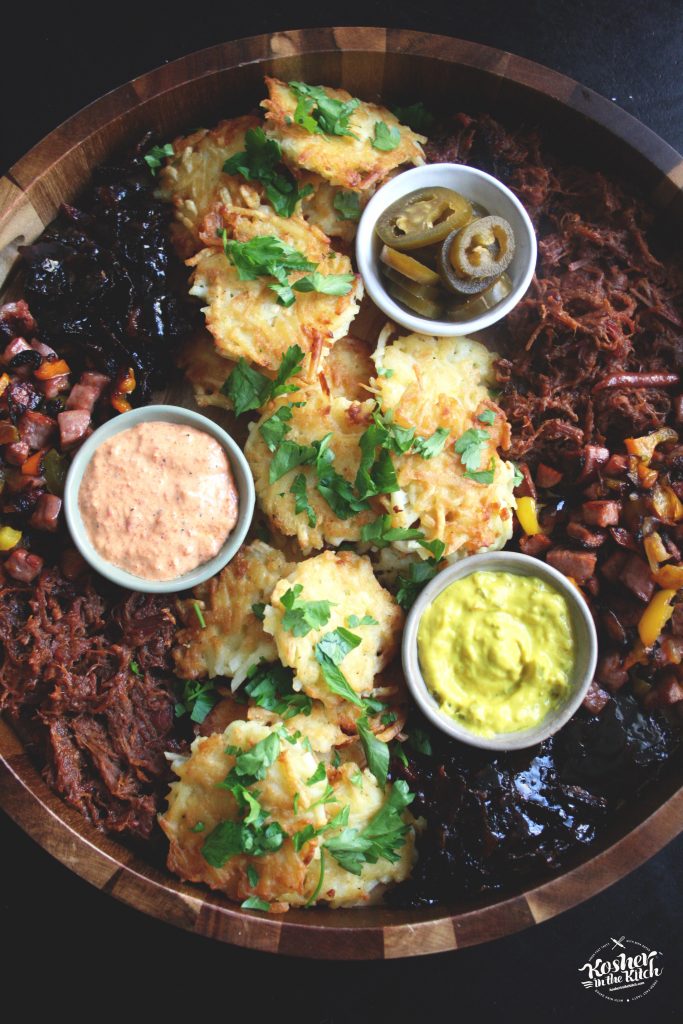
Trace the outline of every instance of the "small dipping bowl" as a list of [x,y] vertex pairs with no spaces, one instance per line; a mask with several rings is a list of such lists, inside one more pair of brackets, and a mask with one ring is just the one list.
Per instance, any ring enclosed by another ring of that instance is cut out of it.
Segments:
[[[215,575],[234,557],[244,540],[252,520],[255,501],[254,483],[249,465],[239,446],[220,426],[201,414],[172,405],[152,405],[118,415],[97,429],[76,452],[67,475],[64,492],[64,509],[67,524],[75,545],[86,561],[102,576],[129,590],[150,593],[167,593],[192,588]],[[238,516],[236,524],[215,556],[179,577],[162,581],[148,580],[127,572],[103,558],[92,545],[81,516],[78,495],[84,473],[97,448],[116,434],[146,422],[165,422],[193,427],[217,440],[226,453],[238,494]]]
[[[537,242],[533,226],[527,213],[520,201],[509,189],[494,177],[478,169],[458,164],[439,163],[423,165],[401,173],[379,189],[364,209],[359,222],[356,238],[357,265],[370,298],[391,320],[415,333],[437,337],[470,335],[491,326],[509,313],[525,295],[534,273],[537,256]],[[375,232],[376,223],[386,208],[402,197],[420,189],[429,187],[443,187],[451,189],[487,210],[488,214],[502,217],[509,222],[515,238],[515,252],[507,271],[512,283],[511,293],[482,315],[459,322],[435,320],[419,316],[401,305],[388,293],[381,275],[379,255],[383,244]]]
[[[597,660],[597,637],[593,621],[584,598],[572,583],[554,568],[532,557],[516,553],[500,551],[468,557],[442,571],[421,592],[407,618],[402,641],[402,657],[405,676],[412,695],[422,712],[435,726],[458,741],[481,748],[505,751],[521,749],[538,744],[559,730],[578,709],[593,679]],[[571,620],[574,643],[574,663],[568,696],[558,707],[548,712],[541,722],[529,728],[483,737],[470,731],[444,712],[423,678],[419,660],[417,637],[420,621],[428,606],[452,583],[479,571],[504,572],[540,579],[558,591],[567,601]]]

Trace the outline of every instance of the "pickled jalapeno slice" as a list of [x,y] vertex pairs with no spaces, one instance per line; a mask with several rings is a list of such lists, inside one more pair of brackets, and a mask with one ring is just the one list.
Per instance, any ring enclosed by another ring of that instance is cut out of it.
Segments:
[[491,215],[471,221],[457,233],[450,248],[450,260],[454,270],[460,277],[486,278],[499,276],[507,269],[514,255],[515,245],[512,229],[508,221],[498,216]]
[[436,302],[431,299],[413,294],[394,281],[388,279],[387,284],[387,292],[395,299],[400,302],[412,311],[423,317],[436,320],[441,319],[444,308],[442,303]]
[[500,277],[493,282],[488,288],[481,293],[464,302],[453,302],[446,311],[447,319],[458,322],[481,316],[490,309],[509,295],[512,289],[512,283],[507,273],[503,273]]
[[402,197],[387,208],[377,221],[376,230],[380,238],[387,246],[400,251],[413,250],[439,242],[455,229],[463,228],[472,219],[472,208],[470,202],[455,191],[440,187],[433,187],[418,190]]
[[440,278],[438,274],[429,267],[405,253],[400,252],[385,245],[380,252],[380,260],[385,266],[393,269],[406,278],[420,284],[430,285],[439,284]]
[[485,278],[479,277],[461,276],[453,267],[451,256],[452,247],[460,232],[454,230],[443,242],[439,256],[438,267],[442,283],[449,292],[457,296],[469,297],[482,293],[494,283],[499,275],[495,275]]
[[440,284],[435,286],[422,284],[405,277],[405,276],[392,268],[387,267],[382,270],[385,281],[391,281],[398,285],[411,294],[419,297],[423,297],[439,303],[443,303],[444,297],[443,289]]

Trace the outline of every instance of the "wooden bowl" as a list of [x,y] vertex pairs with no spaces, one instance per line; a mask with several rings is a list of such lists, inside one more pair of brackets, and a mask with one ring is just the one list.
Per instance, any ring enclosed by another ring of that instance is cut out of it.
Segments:
[[[470,42],[410,31],[344,27],[285,32],[222,44],[168,64],[104,96],[53,131],[0,179],[0,284],[15,263],[17,246],[33,240],[54,217],[62,200],[71,201],[98,164],[120,145],[135,141],[151,126],[165,139],[195,124],[209,124],[250,109],[263,95],[263,74],[340,85],[366,99],[382,98],[389,104],[424,101],[436,111],[482,110],[542,125],[551,142],[578,160],[623,173],[648,197],[669,225],[683,225],[683,161],[679,154],[624,111],[568,78],[513,55]],[[274,917],[248,912],[201,887],[183,884],[99,832],[49,790],[8,725],[0,721],[0,803],[11,817],[51,854],[93,884],[134,907],[188,930],[254,949],[308,957],[350,959],[410,956],[454,949],[497,938],[548,919],[590,897],[640,865],[683,829],[683,763],[671,764],[660,782],[613,823],[612,831],[585,858],[549,880],[500,897],[493,895],[455,905],[409,911],[377,907],[353,911],[315,909]]]

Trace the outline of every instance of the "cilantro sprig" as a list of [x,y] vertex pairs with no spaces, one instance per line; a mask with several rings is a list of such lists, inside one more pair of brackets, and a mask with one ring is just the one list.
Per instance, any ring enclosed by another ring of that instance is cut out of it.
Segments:
[[419,101],[416,103],[404,106],[395,107],[392,112],[401,123],[406,125],[419,134],[423,134],[427,135],[434,126],[436,119],[432,113],[428,111],[423,102]]
[[304,589],[301,584],[296,584],[284,593],[280,599],[281,606],[285,609],[282,620],[282,628],[290,632],[296,637],[304,637],[312,630],[321,629],[328,623],[333,603],[327,600],[306,601],[300,597]]
[[334,195],[333,206],[340,220],[356,222],[360,219],[360,200],[358,194],[355,192],[344,190],[340,190]]
[[298,714],[310,715],[314,703],[305,693],[293,691],[293,672],[279,663],[261,663],[251,667],[248,671],[244,689],[247,696],[254,700],[255,704],[280,716],[284,721]]
[[337,835],[326,840],[323,847],[335,858],[342,868],[359,876],[365,863],[373,864],[382,859],[395,863],[400,859],[399,851],[405,843],[405,838],[410,828],[403,820],[402,816],[405,809],[414,799],[414,794],[410,794],[406,781],[400,780],[395,782],[385,804],[362,830],[346,827]]
[[191,721],[199,724],[203,722],[220,698],[212,681],[186,680],[179,684],[179,695],[175,704],[174,713],[177,718],[189,714]]
[[464,476],[469,478],[478,483],[490,485],[493,481],[495,476],[495,457],[491,458],[487,469],[481,469],[481,462],[491,436],[487,430],[476,428],[468,428],[455,443],[454,448],[455,452],[460,455],[461,462],[465,468]]
[[401,139],[399,127],[387,125],[384,121],[376,121],[374,127],[374,132],[372,142],[372,146],[376,149],[382,151],[392,151],[397,148],[400,143]]
[[[298,385],[289,382],[289,378],[295,376],[301,371],[305,352],[295,343],[288,348],[283,357],[275,378],[271,379],[250,366],[244,358],[240,358],[234,369],[221,388],[221,392],[231,400],[236,415],[241,415],[246,412],[259,408],[267,402],[281,395],[299,391]],[[281,418],[285,421],[292,417],[285,415]]]
[[174,155],[174,149],[171,143],[153,146],[144,156],[144,160],[147,164],[152,174],[156,175],[157,171],[163,164],[164,159]]
[[291,173],[283,164],[281,147],[277,141],[266,136],[262,128],[258,127],[247,131],[245,137],[245,150],[228,159],[223,166],[223,172],[233,175],[238,174],[248,180],[255,180],[264,185],[266,196],[277,214],[285,218],[291,217],[299,201],[312,193],[313,189],[311,185],[305,185],[302,189],[298,189],[296,181]]

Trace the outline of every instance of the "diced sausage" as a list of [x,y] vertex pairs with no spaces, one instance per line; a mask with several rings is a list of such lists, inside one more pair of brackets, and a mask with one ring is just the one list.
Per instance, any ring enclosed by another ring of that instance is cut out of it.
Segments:
[[30,347],[41,355],[45,359],[57,359],[57,354],[53,348],[35,339],[30,342]]
[[613,641],[623,647],[626,646],[628,638],[624,625],[614,610],[609,609],[602,612],[601,619],[606,632]]
[[636,597],[645,602],[650,600],[655,590],[656,585],[648,565],[640,556],[633,554],[628,557],[620,573],[620,579]]
[[97,397],[99,398],[103,391],[110,383],[110,379],[104,374],[94,371],[85,371],[81,376],[79,383],[85,386],[92,387],[97,390]]
[[673,614],[671,620],[671,626],[673,634],[679,637],[683,637],[683,602],[674,605]]
[[670,537],[663,535],[662,538],[665,548],[670,555],[676,562],[680,562],[683,557],[680,550]]
[[619,581],[620,575],[628,557],[626,553],[622,551],[614,551],[600,567],[601,573],[608,582],[615,584]]
[[58,527],[58,519],[62,504],[62,499],[54,495],[45,493],[40,496],[30,520],[30,524],[37,529],[55,532]]
[[537,486],[546,489],[556,486],[563,479],[563,473],[541,462],[537,467],[535,481]]
[[518,468],[522,475],[522,480],[516,488],[514,493],[518,497],[527,496],[535,499],[537,496],[536,488],[532,476],[526,463],[519,463]]
[[69,388],[69,374],[61,374],[47,379],[36,382],[45,398],[50,399],[56,398],[59,394]]
[[578,478],[578,482],[583,482],[592,478],[600,467],[606,463],[610,457],[610,453],[608,449],[601,446],[593,445],[586,445],[584,451],[584,462],[582,470]]
[[25,300],[20,300],[16,302],[7,303],[0,307],[0,338],[10,340],[20,335],[27,337],[33,337],[36,329],[36,323]]
[[82,439],[86,434],[90,426],[90,414],[83,410],[70,410],[58,414],[58,421],[62,448],[66,448],[73,445]]
[[532,536],[522,535],[519,540],[519,545],[520,549],[523,553],[534,557],[538,557],[547,551],[552,545],[551,539],[543,533],[539,533]]
[[683,701],[683,686],[677,677],[674,671],[668,671],[662,679],[648,692],[643,701],[644,706],[649,709],[660,707],[666,707]]
[[623,686],[628,680],[628,672],[623,666],[621,657],[616,652],[605,656],[600,659],[596,671],[596,678],[602,685],[607,687],[611,692],[615,692]]
[[627,530],[622,527],[610,527],[609,532],[613,539],[619,546],[638,553],[640,549],[632,534]]
[[616,501],[602,500],[604,501],[591,501],[585,502],[582,506],[582,514],[585,521],[588,525],[601,527],[618,526],[621,509],[621,504]]
[[56,424],[53,419],[41,413],[34,411],[27,411],[21,418],[17,425],[22,440],[27,442],[30,448],[35,450],[44,448],[56,428]]
[[595,573],[597,557],[594,553],[575,551],[563,548],[556,548],[549,551],[546,557],[549,564],[566,576],[573,578],[578,583],[584,583]]
[[629,456],[620,454],[615,454],[610,456],[604,467],[604,473],[608,476],[619,476],[625,474],[628,470],[630,465]]
[[599,714],[610,700],[610,695],[600,688],[593,679],[583,700],[582,705],[588,712],[595,715]]
[[593,549],[600,547],[606,539],[606,534],[599,531],[591,531],[581,523],[575,522],[571,522],[567,524],[566,531],[568,536],[577,541],[585,547]]
[[99,396],[98,389],[93,386],[77,383],[71,390],[66,402],[66,408],[69,410],[73,409],[82,410],[92,413],[93,408]]
[[28,552],[26,549],[21,548],[12,552],[4,563],[4,568],[7,573],[15,579],[21,582],[30,582],[36,578],[42,570],[43,564],[43,559],[39,556]]
[[31,347],[22,337],[17,337],[8,344],[4,349],[2,359],[5,364],[9,364],[12,359],[18,354],[23,351],[29,351]]
[[23,464],[29,456],[30,450],[29,443],[23,439],[5,446],[3,452],[4,458],[9,464],[18,466]]

